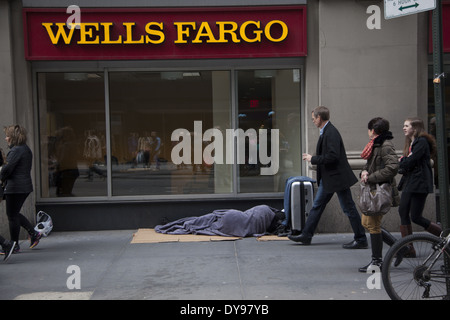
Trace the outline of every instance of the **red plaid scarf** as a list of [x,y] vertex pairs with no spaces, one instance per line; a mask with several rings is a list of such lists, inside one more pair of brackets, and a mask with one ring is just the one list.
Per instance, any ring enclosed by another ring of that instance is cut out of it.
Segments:
[[372,154],[374,141],[377,136],[375,137],[369,141],[369,142],[366,146],[361,154],[361,158],[367,160],[371,157]]

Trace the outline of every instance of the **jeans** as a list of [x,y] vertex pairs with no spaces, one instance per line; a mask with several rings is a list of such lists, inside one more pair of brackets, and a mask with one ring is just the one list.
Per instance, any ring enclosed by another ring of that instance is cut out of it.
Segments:
[[[364,229],[361,223],[361,218],[357,210],[351,194],[350,187],[341,191],[336,192],[342,209],[349,219],[354,235],[354,240],[358,242],[363,242],[367,241]],[[324,191],[322,183],[320,183],[312,208],[306,220],[305,226],[302,230],[302,234],[312,239],[313,236],[322,214],[326,207],[326,206],[333,196],[334,192],[330,193]]]

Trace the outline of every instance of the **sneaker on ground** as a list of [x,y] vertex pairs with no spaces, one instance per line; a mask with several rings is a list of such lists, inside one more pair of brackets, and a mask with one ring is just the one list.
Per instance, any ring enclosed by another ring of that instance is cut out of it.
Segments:
[[5,255],[3,260],[5,261],[9,259],[9,258],[13,252],[15,248],[16,244],[16,243],[14,240],[13,242],[9,242],[7,245],[3,245],[2,247]]
[[31,249],[37,246],[39,242],[42,237],[42,233],[38,232],[36,232],[31,236],[30,243],[30,249]]

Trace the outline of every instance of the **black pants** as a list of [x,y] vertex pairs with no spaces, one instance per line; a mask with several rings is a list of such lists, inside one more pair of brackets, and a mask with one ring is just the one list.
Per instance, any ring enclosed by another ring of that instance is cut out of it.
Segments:
[[428,193],[420,193],[402,192],[399,208],[399,213],[401,220],[401,225],[410,225],[411,221],[421,226],[426,229],[430,226],[430,221],[422,216],[426,200]]
[[6,202],[6,211],[9,222],[9,226],[11,241],[16,241],[17,243],[19,239],[20,229],[21,226],[25,228],[30,235],[34,235],[34,228],[27,218],[20,213],[20,211],[25,201],[29,194],[25,192],[25,194],[5,194]]

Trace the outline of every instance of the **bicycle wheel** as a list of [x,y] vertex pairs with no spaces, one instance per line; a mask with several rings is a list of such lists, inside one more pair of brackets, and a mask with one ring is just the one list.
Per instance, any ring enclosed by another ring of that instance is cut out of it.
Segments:
[[[446,281],[450,281],[449,277],[449,273],[444,264],[444,255],[450,256],[448,248],[437,260],[429,270],[429,268],[438,255],[439,251],[436,246],[440,241],[440,238],[429,234],[414,234],[396,241],[386,254],[382,268],[382,278],[384,287],[390,298],[394,300],[413,300],[448,299],[448,295]],[[415,251],[415,257],[411,252],[411,244]],[[411,253],[406,256],[405,253]]]

